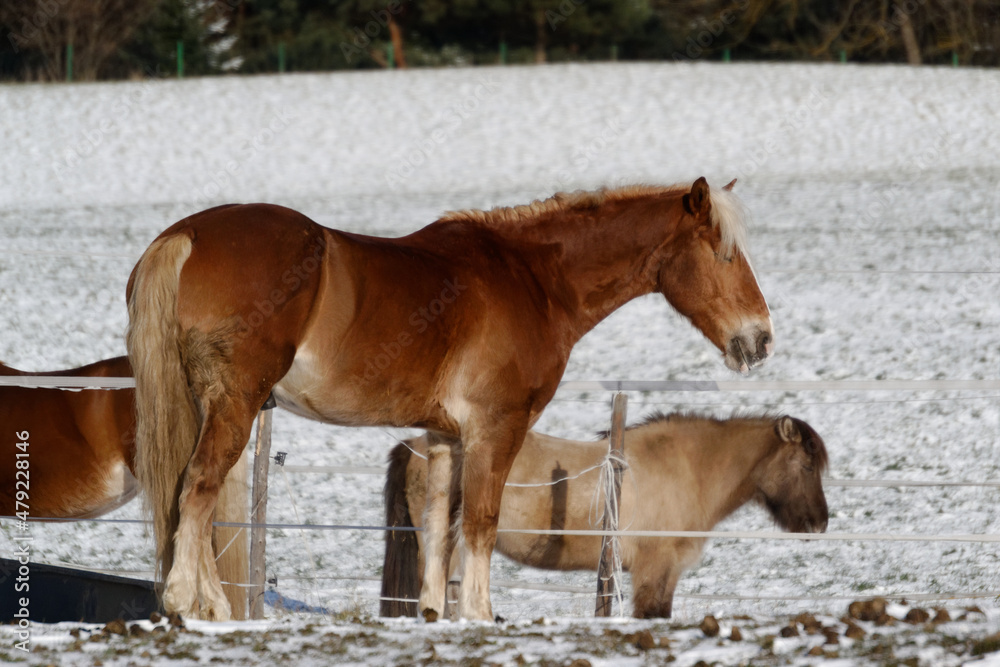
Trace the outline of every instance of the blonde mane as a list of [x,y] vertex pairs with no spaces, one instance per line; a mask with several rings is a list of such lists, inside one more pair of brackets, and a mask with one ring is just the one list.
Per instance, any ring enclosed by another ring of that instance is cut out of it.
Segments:
[[721,235],[720,254],[724,257],[730,257],[735,251],[749,259],[747,235],[748,210],[739,197],[730,190],[719,188],[710,188],[710,194],[713,223],[720,229]]
[[[589,209],[611,202],[668,194],[687,193],[691,186],[687,184],[675,184],[667,186],[633,185],[615,188],[602,188],[590,191],[559,192],[544,200],[536,200],[526,205],[498,206],[488,210],[471,209],[446,212],[438,221],[443,222],[471,222],[491,226],[506,226],[524,224],[548,214]],[[711,188],[712,221],[721,231],[720,256],[728,258],[736,251],[747,257],[747,210],[740,198],[730,191],[720,188]]]

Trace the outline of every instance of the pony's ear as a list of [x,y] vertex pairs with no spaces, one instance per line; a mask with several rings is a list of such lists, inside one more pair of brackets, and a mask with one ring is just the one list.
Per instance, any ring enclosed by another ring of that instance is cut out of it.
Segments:
[[690,193],[684,196],[684,205],[686,210],[693,215],[699,217],[706,217],[711,208],[709,187],[705,178],[701,177],[693,183]]
[[776,432],[781,439],[786,442],[796,442],[801,440],[801,435],[796,427],[792,418],[788,416],[782,416],[777,421],[775,425]]
[[738,179],[734,178],[733,180],[723,187],[723,190],[729,191],[733,191],[732,190]]

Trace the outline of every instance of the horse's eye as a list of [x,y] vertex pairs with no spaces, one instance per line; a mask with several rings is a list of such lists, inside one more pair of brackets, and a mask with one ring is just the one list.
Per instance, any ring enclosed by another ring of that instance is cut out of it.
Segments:
[[732,256],[724,256],[720,255],[720,253],[716,251],[714,254],[717,260],[721,261],[725,263],[732,263]]
[[814,473],[815,469],[813,465],[803,465],[803,470],[804,470],[809,473]]

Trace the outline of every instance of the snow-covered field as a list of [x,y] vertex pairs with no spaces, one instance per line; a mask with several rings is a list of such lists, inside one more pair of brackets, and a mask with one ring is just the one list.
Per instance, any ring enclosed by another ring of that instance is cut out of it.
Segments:
[[[1000,368],[999,154],[1000,74],[994,71],[929,68],[700,63],[493,68],[0,87],[0,141],[6,157],[0,170],[0,360],[28,371],[63,368],[123,353],[125,281],[135,261],[154,236],[181,217],[224,201],[269,201],[297,208],[324,225],[378,235],[400,235],[430,222],[444,210],[527,202],[555,191],[639,182],[670,183],[706,176],[716,186],[739,176],[737,190],[753,214],[750,248],[776,327],[776,356],[748,380],[997,379]],[[997,489],[988,486],[844,487],[837,480],[999,482],[1000,392],[824,392],[632,393],[630,421],[656,410],[699,410],[724,416],[737,409],[782,411],[809,421],[826,440],[831,457],[830,533],[943,534],[998,533]],[[996,631],[1000,565],[995,543],[834,541],[813,542],[718,539],[710,543],[702,563],[681,579],[674,610],[677,623],[697,623],[706,612],[725,618],[811,611],[839,616],[851,599],[878,594],[916,596],[985,595],[975,603],[988,612],[976,631]],[[658,297],[646,297],[618,311],[576,346],[564,379],[734,379],[711,346]],[[268,542],[268,571],[283,594],[332,611],[375,614],[383,534],[364,530],[272,530]],[[380,475],[288,472],[274,469],[268,519],[280,523],[382,526]],[[142,571],[151,568],[151,540],[134,524],[76,523],[32,526],[35,559],[113,570]],[[313,423],[277,411],[273,446],[294,466],[381,466],[400,429],[344,429]],[[580,587],[582,593],[493,588],[494,611],[515,622],[592,615],[594,575],[530,571],[496,557],[493,580]],[[611,394],[560,391],[536,428],[558,436],[585,438],[608,425]],[[719,527],[728,530],[770,530],[762,511],[747,508]],[[10,524],[0,525],[0,553],[13,552]],[[139,518],[135,503],[109,518]]]

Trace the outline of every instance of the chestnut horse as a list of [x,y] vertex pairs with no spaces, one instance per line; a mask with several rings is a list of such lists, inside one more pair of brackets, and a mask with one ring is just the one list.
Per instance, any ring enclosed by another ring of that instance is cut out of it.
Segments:
[[[629,472],[620,496],[621,526],[638,531],[706,531],[751,500],[764,507],[782,529],[794,532],[824,532],[829,515],[820,477],[828,462],[824,442],[806,422],[790,417],[740,417],[724,420],[676,415],[655,415],[626,431],[624,450]],[[510,471],[500,510],[499,529],[588,530],[599,528],[593,507],[600,477],[599,468],[610,447],[607,439],[596,442],[569,441],[529,431]],[[674,590],[682,572],[698,562],[707,537],[664,538],[623,536],[620,541],[623,568],[632,573],[634,617],[670,617]],[[399,444],[391,451],[385,490],[387,527],[421,527],[428,489],[427,436]],[[495,549],[521,564],[552,570],[597,570],[603,544],[600,536],[539,535],[500,531]],[[414,598],[419,591],[425,538],[420,532],[390,531],[386,534],[381,611],[382,616],[417,615],[416,603],[400,601]]]
[[[130,323],[126,341],[137,382],[138,478],[154,510],[159,570],[166,579],[163,601],[167,611],[209,619],[227,619],[230,613],[209,560],[209,525],[218,490],[248,437],[254,416],[272,391],[280,406],[307,417],[336,424],[418,427],[463,442],[464,583],[460,611],[464,618],[490,620],[489,569],[502,490],[510,467],[526,433],[555,393],[574,344],[607,315],[638,296],[658,291],[717,346],[729,368],[746,372],[770,355],[773,333],[768,309],[745,254],[745,225],[739,200],[726,189],[711,190],[703,177],[690,186],[636,187],[558,195],[526,206],[452,213],[401,239],[377,238],[329,229],[288,208],[262,204],[218,206],[172,225],[151,244],[133,270],[126,290]],[[423,607],[431,618],[444,608],[445,571],[429,558]]]
[[[72,391],[50,388],[0,387],[0,462],[0,516],[13,516],[25,507],[16,503],[19,489],[26,492],[30,518],[77,519],[93,518],[112,511],[130,501],[139,492],[134,473],[135,445],[133,389]],[[228,582],[239,584],[247,582],[249,573],[247,539],[234,539],[239,529],[218,527],[215,534],[220,575]],[[239,470],[229,477],[221,493],[216,519],[229,522],[246,522],[248,513],[245,462],[242,457]],[[23,372],[0,363],[0,376],[38,376],[129,377],[132,373],[127,357],[116,357],[74,369],[41,373]],[[224,589],[237,618],[246,618],[247,596],[244,589],[236,585],[225,585]],[[18,439],[13,434],[28,432],[28,467],[26,475],[17,476],[15,465]]]

